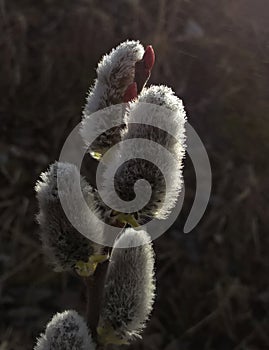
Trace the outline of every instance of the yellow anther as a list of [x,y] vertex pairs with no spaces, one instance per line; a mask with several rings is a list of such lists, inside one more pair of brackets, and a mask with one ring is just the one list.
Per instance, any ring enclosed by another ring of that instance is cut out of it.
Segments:
[[103,262],[107,260],[108,259],[108,255],[105,255],[98,254],[90,256],[88,262],[80,261],[77,262],[75,266],[75,269],[79,276],[86,277],[93,275],[96,269],[98,264]]
[[118,336],[116,335],[114,329],[109,325],[106,326],[100,327],[101,326],[97,327],[97,329],[98,339],[101,344],[106,345],[110,344],[119,345],[127,345],[129,344],[128,341],[122,339]]
[[129,214],[119,213],[120,214],[116,215],[116,220],[124,224],[128,223],[131,226],[135,228],[135,227],[139,227],[140,226],[136,220],[133,215]]
[[102,158],[102,154],[101,153],[92,151],[93,152],[90,152],[91,155],[94,159],[99,160]]

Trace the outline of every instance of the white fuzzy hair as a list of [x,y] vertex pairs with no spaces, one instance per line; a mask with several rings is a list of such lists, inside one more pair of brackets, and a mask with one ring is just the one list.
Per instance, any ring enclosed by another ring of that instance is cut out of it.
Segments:
[[[135,63],[143,58],[144,50],[143,46],[137,41],[131,41],[127,40],[119,45],[108,54],[104,56],[98,65],[97,72],[97,78],[93,86],[89,92],[83,114],[82,126],[80,131],[83,139],[87,147],[92,151],[97,152],[102,154],[113,145],[120,141],[120,135],[121,127],[117,127],[111,130],[111,119],[118,125],[123,124],[124,112],[123,114],[122,106],[114,106],[123,102],[123,96],[128,86],[133,82],[135,73]],[[99,136],[93,143],[88,141],[92,139],[93,135]],[[95,118],[91,113],[99,111]],[[113,108],[104,109],[113,105]]]
[[90,335],[86,324],[84,320],[76,311],[72,310],[68,310],[61,313],[57,313],[47,325],[44,335],[43,333],[38,340],[34,350],[95,350],[96,348],[95,344],[93,343],[91,335]]
[[116,47],[108,54],[104,55],[101,61],[99,62],[97,70],[97,78],[94,85],[90,90],[84,112],[85,115],[87,115],[111,105],[123,102],[122,99],[128,85],[133,82],[135,71],[135,63],[143,58],[144,49],[139,41],[131,41],[127,40]]
[[110,326],[117,337],[127,342],[136,337],[140,337],[141,331],[143,330],[152,310],[155,294],[154,259],[154,253],[150,237],[145,231],[127,228],[115,243],[112,253],[105,284],[103,303],[100,315],[99,326],[104,328]]
[[148,88],[143,89],[137,101],[131,104],[129,113],[126,113],[124,121],[127,127],[122,136],[123,139],[134,138],[142,138],[151,140],[165,147],[170,151],[174,153],[180,161],[184,155],[185,147],[185,129],[186,115],[182,100],[177,97],[171,88],[164,85],[157,86],[153,85]]
[[[135,183],[140,179],[145,179],[150,184],[152,192],[149,202],[138,212],[139,216],[143,214],[160,219],[166,219],[175,205],[182,187],[182,163],[185,153],[185,125],[186,117],[182,102],[174,93],[171,89],[165,86],[152,86],[144,91],[143,91],[137,102],[131,104],[129,113],[125,116],[125,121],[127,125],[126,129],[122,133],[122,142],[120,146],[120,152],[109,160],[103,178],[104,199],[108,202],[116,203],[115,196],[115,191],[121,199],[130,202],[134,197],[133,187]],[[132,159],[121,165],[122,161],[131,155]],[[140,203],[144,202],[144,191],[141,195]],[[110,180],[114,177],[115,169],[117,169],[114,181]],[[150,161],[156,166],[151,166],[149,162]],[[171,153],[165,154],[165,149]],[[165,169],[164,173],[159,169]]]
[[[86,262],[91,254],[100,254],[101,247],[87,238],[79,232],[71,223],[63,210],[61,201],[64,200],[68,210],[68,215],[72,222],[76,223],[77,227],[87,231],[94,237],[99,236],[99,242],[103,234],[103,227],[100,222],[94,214],[89,215],[88,205],[93,213],[94,211],[92,189],[80,175],[75,165],[66,163],[56,162],[50,166],[48,171],[41,174],[41,180],[38,181],[35,187],[40,210],[37,219],[41,228],[41,238],[44,250],[50,261],[54,266],[56,271],[68,270],[72,268],[77,261],[81,260]],[[81,186],[82,193],[86,202],[81,202],[79,195],[75,190],[74,185],[75,182]],[[60,183],[61,188],[57,187]],[[61,194],[61,200],[59,196]]]

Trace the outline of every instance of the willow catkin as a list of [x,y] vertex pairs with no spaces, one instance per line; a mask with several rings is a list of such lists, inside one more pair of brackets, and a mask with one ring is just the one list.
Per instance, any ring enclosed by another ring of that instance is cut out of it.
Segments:
[[[99,239],[103,234],[103,227],[101,223],[93,213],[90,217],[88,207],[84,204],[93,205],[93,200],[91,188],[87,183],[80,175],[75,165],[64,163],[56,162],[50,166],[49,170],[41,174],[41,180],[38,181],[35,188],[37,197],[39,204],[39,213],[37,217],[40,227],[40,235],[45,254],[47,255],[49,261],[54,267],[56,271],[69,270],[75,266],[77,262],[88,262],[90,256],[101,254],[101,246],[87,238],[74,227],[67,217],[63,209],[59,194],[60,190],[62,193],[62,198],[70,209],[70,215],[76,224],[81,227],[94,237],[99,236]],[[80,181],[81,189],[84,196],[85,202],[81,203],[77,192],[75,192],[74,181]],[[58,188],[58,184],[57,177],[60,177],[61,189]],[[92,206],[91,210],[95,210]]]
[[[135,75],[135,63],[142,59],[144,52],[143,46],[137,41],[131,41],[127,40],[119,45],[108,54],[104,56],[98,65],[97,72],[97,78],[93,86],[90,90],[84,110],[82,123],[81,134],[86,144],[89,148],[90,154],[95,158],[99,158],[113,145],[120,141],[121,126],[111,128],[111,119],[119,124],[123,124],[124,111],[121,105],[112,107],[107,110],[102,110],[108,107],[114,105],[120,104],[124,102],[124,95],[129,85],[133,82]],[[88,144],[94,132],[98,136],[93,143]],[[92,118],[91,114],[98,111],[98,118]]]
[[47,325],[44,335],[43,333],[38,340],[34,350],[95,350],[96,347],[89,332],[86,324],[84,320],[77,312],[72,310],[68,310],[61,313],[57,313]]
[[112,253],[108,271],[105,283],[103,300],[98,328],[99,339],[101,343],[107,344],[110,343],[121,344],[128,343],[132,338],[139,337],[151,313],[155,294],[154,261],[154,253],[149,235],[144,231],[127,228],[115,243]]
[[[103,187],[104,197],[107,202],[117,203],[115,196],[115,191],[121,200],[128,202],[132,201],[135,197],[134,186],[137,181],[143,179],[149,183],[151,190],[150,200],[141,208],[131,207],[131,212],[136,213],[139,222],[139,218],[146,215],[152,218],[162,219],[166,219],[176,204],[179,195],[182,188],[182,174],[183,160],[185,153],[185,128],[186,116],[182,102],[174,93],[171,89],[162,85],[160,86],[152,86],[143,90],[137,101],[131,103],[129,112],[125,116],[126,127],[122,132],[122,141],[120,151],[107,165],[104,175]],[[140,193],[140,203],[144,202],[144,195],[146,199],[146,190]],[[129,161],[122,161],[129,158]],[[114,181],[110,180],[114,176]]]

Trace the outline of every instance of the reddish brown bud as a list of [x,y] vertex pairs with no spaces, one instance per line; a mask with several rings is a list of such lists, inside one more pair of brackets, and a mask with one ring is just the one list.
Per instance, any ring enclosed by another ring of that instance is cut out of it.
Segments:
[[155,54],[153,49],[151,45],[148,45],[146,49],[142,60],[144,61],[145,68],[151,70],[152,70],[155,60]]
[[124,96],[123,98],[124,102],[129,102],[137,98],[138,95],[137,90],[137,86],[136,82],[134,82],[130,84],[127,88],[124,94]]

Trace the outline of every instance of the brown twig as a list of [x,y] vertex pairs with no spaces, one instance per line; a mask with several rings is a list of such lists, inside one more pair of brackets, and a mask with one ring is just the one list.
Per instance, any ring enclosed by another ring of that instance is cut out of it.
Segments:
[[107,260],[106,262],[99,264],[95,272],[94,276],[89,277],[84,279],[87,289],[86,291],[87,295],[87,313],[86,315],[87,323],[91,331],[92,337],[96,342],[97,334],[97,327],[99,319],[101,303],[103,294],[104,284],[109,262]]

